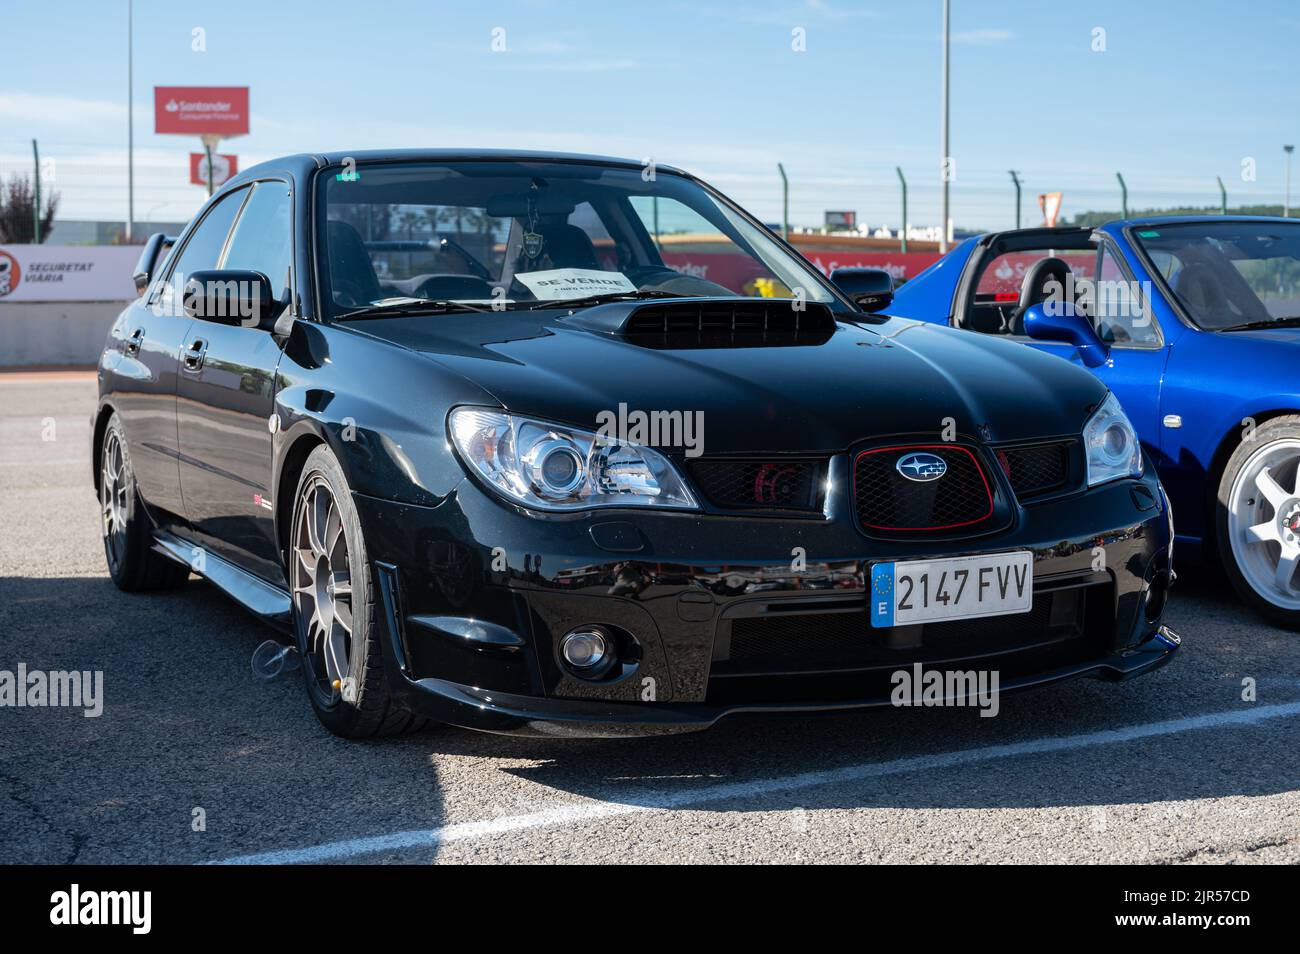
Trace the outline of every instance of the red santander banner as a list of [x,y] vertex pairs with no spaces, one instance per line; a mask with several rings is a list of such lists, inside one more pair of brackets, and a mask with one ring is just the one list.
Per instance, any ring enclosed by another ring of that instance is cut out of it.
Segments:
[[[238,170],[237,156],[233,154],[221,154],[213,153],[212,158],[212,184],[216,187],[220,186],[236,174]],[[205,186],[208,184],[207,157],[205,153],[198,153],[190,152],[190,184]]]
[[888,271],[897,283],[912,278],[941,257],[938,252],[855,251],[819,251],[795,248],[824,274],[828,275],[838,267],[871,267]]
[[186,134],[198,136],[212,134],[227,137],[249,134],[249,87],[155,87],[155,132],[161,134]]
[[[769,274],[759,263],[746,254],[704,251],[676,252],[669,249],[661,253],[664,263],[680,272],[716,282],[733,289],[745,288],[756,278],[764,277]],[[887,270],[897,283],[911,278],[940,258],[938,252],[841,251],[827,252],[801,250],[802,256],[827,276],[838,267],[865,266]]]

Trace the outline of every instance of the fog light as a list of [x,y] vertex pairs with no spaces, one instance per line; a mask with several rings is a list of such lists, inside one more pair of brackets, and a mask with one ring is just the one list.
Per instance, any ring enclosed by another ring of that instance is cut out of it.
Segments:
[[602,632],[594,628],[580,628],[569,632],[561,642],[561,654],[564,660],[569,666],[580,674],[589,676],[606,668],[611,660],[613,647],[607,636]]

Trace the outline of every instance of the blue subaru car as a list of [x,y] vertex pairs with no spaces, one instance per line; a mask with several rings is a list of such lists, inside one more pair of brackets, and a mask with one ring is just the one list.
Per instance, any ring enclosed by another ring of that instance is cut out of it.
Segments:
[[1119,399],[1166,488],[1175,515],[1179,556],[1220,563],[1243,599],[1275,622],[1300,628],[1300,228],[1300,221],[1265,217],[1197,216],[1130,219],[1095,228],[1037,228],[991,233],[969,239],[895,292],[888,313],[1018,340],[1089,368]]

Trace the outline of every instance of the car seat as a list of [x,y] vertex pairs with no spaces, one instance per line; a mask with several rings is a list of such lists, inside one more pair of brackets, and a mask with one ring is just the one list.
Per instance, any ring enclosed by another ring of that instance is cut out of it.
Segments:
[[1213,269],[1205,263],[1191,262],[1178,271],[1174,284],[1175,292],[1197,321],[1208,320],[1206,324],[1214,324],[1214,316],[1227,316],[1230,312],[1228,299]]
[[[1027,269],[1021,284],[1020,296],[1016,307],[1010,316],[1009,325],[1005,333],[1021,336],[1025,336],[1024,313],[1029,307],[1044,303],[1053,294],[1063,294],[1072,287],[1070,266],[1060,258],[1048,257],[1039,260]],[[1073,293],[1071,292],[1071,304],[1073,304]]]
[[374,269],[373,263],[357,230],[349,223],[339,220],[330,220],[327,224],[327,236],[330,286],[336,303],[347,305],[362,305],[382,298],[383,294]]
[[529,259],[521,255],[520,266],[515,271],[530,271],[545,268],[575,268],[599,270],[601,266],[591,239],[582,228],[568,223],[538,225],[537,231],[543,238],[542,247],[537,258]]

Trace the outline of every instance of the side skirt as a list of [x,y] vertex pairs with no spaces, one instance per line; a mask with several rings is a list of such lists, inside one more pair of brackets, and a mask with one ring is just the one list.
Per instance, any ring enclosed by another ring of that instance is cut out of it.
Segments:
[[[164,531],[155,530],[153,549],[187,567],[216,586],[252,614],[272,626],[286,633],[292,633],[291,597],[288,592],[251,574],[205,548],[177,537]],[[196,564],[203,567],[202,571],[196,569]]]

